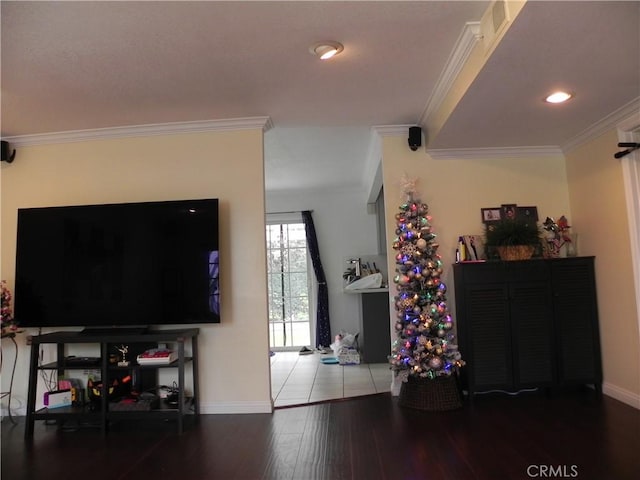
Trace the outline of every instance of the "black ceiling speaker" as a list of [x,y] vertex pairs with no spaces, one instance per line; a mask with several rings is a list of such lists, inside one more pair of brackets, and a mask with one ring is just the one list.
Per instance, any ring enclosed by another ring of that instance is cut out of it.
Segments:
[[410,127],[409,130],[408,144],[411,150],[416,151],[421,145],[422,136],[422,132],[421,128],[416,126],[417,127]]
[[1,141],[1,154],[0,161],[5,161],[8,163],[12,163],[15,157],[16,153],[15,148],[10,154],[10,147],[8,142],[6,141]]

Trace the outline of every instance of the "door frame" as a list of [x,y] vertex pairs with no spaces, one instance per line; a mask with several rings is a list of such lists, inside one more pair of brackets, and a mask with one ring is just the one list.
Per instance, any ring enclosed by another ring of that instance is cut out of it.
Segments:
[[[631,257],[631,262],[633,267],[634,287],[636,302],[636,316],[640,333],[640,150],[635,150],[620,159],[623,175],[629,230]],[[620,142],[640,142],[640,116],[635,113],[617,124],[618,138]]]

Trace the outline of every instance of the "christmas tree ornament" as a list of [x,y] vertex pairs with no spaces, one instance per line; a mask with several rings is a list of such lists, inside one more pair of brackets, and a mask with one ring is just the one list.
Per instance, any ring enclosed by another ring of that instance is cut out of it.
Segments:
[[434,356],[429,360],[428,364],[431,369],[435,370],[439,370],[443,367],[443,362],[440,357],[436,356]]

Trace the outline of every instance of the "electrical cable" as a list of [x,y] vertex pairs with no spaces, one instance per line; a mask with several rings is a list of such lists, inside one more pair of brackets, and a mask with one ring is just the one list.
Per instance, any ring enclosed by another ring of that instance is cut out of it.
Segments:
[[521,393],[530,392],[534,392],[540,390],[537,388],[532,388],[530,389],[522,389],[515,392],[513,392],[502,390],[493,390],[478,392],[474,392],[474,396],[475,395],[494,393],[502,393],[514,396],[519,394]]
[[[18,356],[18,348],[17,344],[15,340],[15,336],[9,336],[10,339],[14,345],[15,351],[14,361],[10,377],[9,389],[7,393],[8,400],[7,405],[8,417],[11,423],[15,425],[17,422],[13,418],[11,410],[12,391],[15,374],[16,367]],[[0,348],[0,367],[2,364],[2,351]],[[3,392],[3,397],[5,395]]]

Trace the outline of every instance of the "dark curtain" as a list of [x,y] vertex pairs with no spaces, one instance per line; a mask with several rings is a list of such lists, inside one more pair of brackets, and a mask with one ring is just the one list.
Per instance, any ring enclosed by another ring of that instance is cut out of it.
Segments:
[[321,262],[317,238],[312,216],[310,211],[302,211],[302,216],[305,227],[306,237],[318,285],[316,328],[316,347],[328,347],[331,343],[331,339],[328,298],[328,290],[324,271]]

